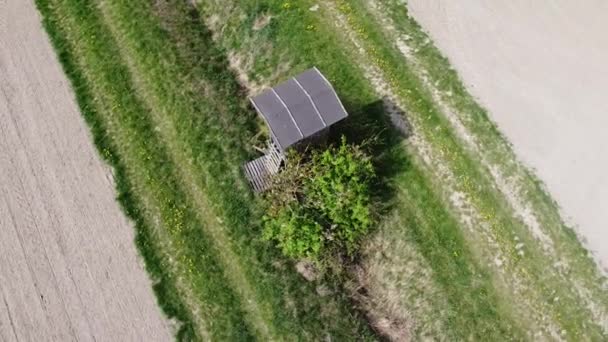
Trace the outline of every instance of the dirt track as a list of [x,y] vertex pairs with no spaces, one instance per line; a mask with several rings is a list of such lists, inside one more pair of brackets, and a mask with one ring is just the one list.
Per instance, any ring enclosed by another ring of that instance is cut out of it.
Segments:
[[0,341],[69,341],[165,341],[171,339],[171,328],[158,307],[148,278],[133,242],[134,234],[132,225],[127,221],[116,202],[109,169],[100,161],[87,128],[78,110],[73,94],[40,22],[40,16],[31,2],[18,0],[0,0]]
[[472,94],[478,97],[510,141],[518,155],[536,171],[560,205],[566,218],[575,225],[603,265],[608,268],[608,145],[606,138],[608,104],[606,93],[608,86],[608,25],[606,18],[608,3],[598,0],[572,1],[487,1],[407,0],[411,15],[427,30],[437,45],[456,68]]

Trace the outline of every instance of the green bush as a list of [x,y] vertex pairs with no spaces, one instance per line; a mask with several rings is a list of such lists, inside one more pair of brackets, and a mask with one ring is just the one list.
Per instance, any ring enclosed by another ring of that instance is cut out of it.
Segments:
[[369,230],[372,224],[370,184],[375,175],[371,159],[359,146],[348,144],[344,138],[339,146],[321,150],[314,150],[306,161],[304,156],[296,154],[289,155],[286,169],[277,176],[272,190],[265,194],[269,207],[265,220],[263,238],[276,242],[286,256],[294,258],[304,258],[317,261],[328,253],[345,253],[350,256],[356,252],[361,239]]
[[264,238],[270,240],[276,240],[278,246],[286,256],[294,258],[318,259],[317,258],[324,244],[323,234],[321,225],[317,222],[304,210],[300,207],[293,208],[289,206],[280,210],[273,218],[266,221],[264,232]]
[[306,186],[305,192],[307,199],[329,224],[328,235],[341,247],[345,247],[348,254],[352,254],[355,250],[361,237],[367,233],[371,225],[370,202],[370,193],[369,184],[374,175],[374,170],[370,159],[357,145],[348,145],[343,137],[342,144],[337,148],[332,148],[320,153],[313,154],[312,163],[312,177]]

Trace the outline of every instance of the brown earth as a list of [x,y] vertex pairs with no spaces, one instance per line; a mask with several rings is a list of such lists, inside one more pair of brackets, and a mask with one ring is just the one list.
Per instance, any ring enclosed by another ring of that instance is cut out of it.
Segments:
[[30,1],[0,0],[0,341],[69,341],[166,341],[172,338],[170,323],[162,315],[158,307],[148,278],[134,244],[134,229],[116,203],[110,168],[102,163],[94,147],[87,127],[80,114],[72,92],[40,22],[41,18]]

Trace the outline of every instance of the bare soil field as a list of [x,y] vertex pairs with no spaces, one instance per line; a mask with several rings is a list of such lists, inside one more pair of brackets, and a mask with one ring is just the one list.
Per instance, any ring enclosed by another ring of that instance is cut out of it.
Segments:
[[473,0],[456,2],[441,0],[408,0],[409,12],[430,35],[437,45],[448,57],[472,93],[484,105],[523,161],[534,169],[556,199],[566,220],[573,224],[604,267],[608,266],[608,158],[605,131],[608,126],[608,104],[604,93],[608,86],[608,23],[605,19],[608,3],[596,0],[577,2],[562,0],[549,3],[524,1],[492,2]]
[[135,248],[133,229],[116,202],[110,169],[101,162],[94,147],[88,130],[80,114],[69,85],[40,23],[40,17],[31,1],[0,1],[0,341],[90,340],[105,341],[165,341],[171,339],[171,327],[158,308],[151,284]]

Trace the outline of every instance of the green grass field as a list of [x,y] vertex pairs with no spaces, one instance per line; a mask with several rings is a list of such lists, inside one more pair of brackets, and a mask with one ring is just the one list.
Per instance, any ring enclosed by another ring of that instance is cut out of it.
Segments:
[[[199,0],[192,7],[184,1],[117,1],[37,0],[44,22],[74,88],[81,110],[90,126],[101,155],[114,167],[120,203],[136,224],[138,246],[153,280],[160,306],[166,314],[182,323],[176,337],[183,340],[295,340],[404,338],[454,340],[533,340],[538,339],[605,340],[608,303],[605,281],[571,229],[562,222],[556,206],[535,177],[518,162],[510,148],[481,107],[475,103],[449,65],[407,13],[402,1],[327,1],[314,8],[314,1],[278,1],[266,0],[234,2]],[[381,221],[364,245],[359,261],[343,275],[308,282],[295,271],[294,265],[260,237],[261,207],[241,175],[241,164],[252,156],[251,144],[261,125],[247,101],[247,96],[314,65],[318,67],[333,84],[352,117],[337,129],[354,140],[376,137],[375,160],[382,185],[375,194],[383,203]],[[391,124],[390,116],[405,115],[414,134],[403,138]],[[319,286],[330,288],[331,294],[320,295]],[[523,215],[520,208],[528,208],[531,214]]]

